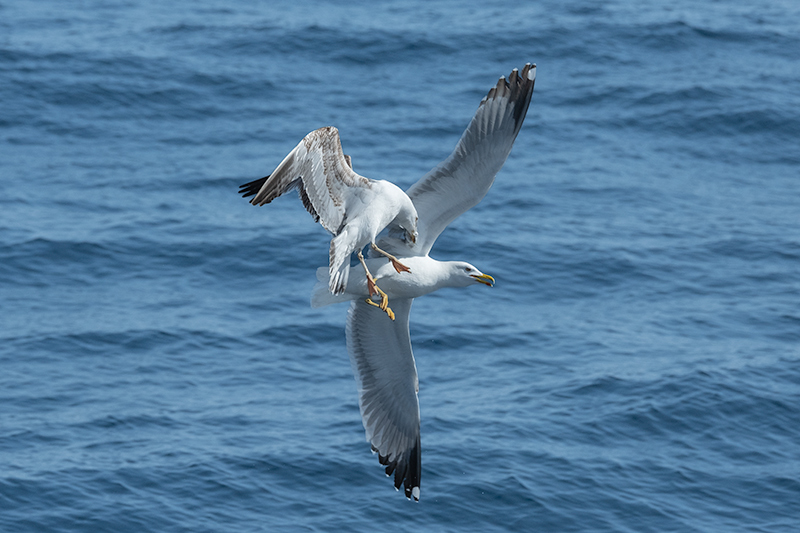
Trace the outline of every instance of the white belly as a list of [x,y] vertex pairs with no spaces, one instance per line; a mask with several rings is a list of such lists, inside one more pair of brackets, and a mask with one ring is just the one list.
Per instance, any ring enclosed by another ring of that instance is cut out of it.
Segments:
[[[440,270],[439,263],[427,256],[402,258],[400,262],[410,268],[411,272],[396,272],[389,260],[384,258],[368,259],[367,264],[379,287],[391,298],[416,298],[439,289]],[[346,292],[351,295],[359,297],[368,297],[366,278],[362,265],[358,264],[351,268]]]

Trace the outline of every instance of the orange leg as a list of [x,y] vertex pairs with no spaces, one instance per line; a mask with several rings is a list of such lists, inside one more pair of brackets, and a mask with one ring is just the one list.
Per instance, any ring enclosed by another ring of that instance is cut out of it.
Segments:
[[391,262],[393,266],[398,273],[405,272],[411,272],[411,269],[405,265],[399,262],[399,261],[396,257],[381,249],[376,245],[372,242],[371,246],[373,250],[383,255],[388,258]]

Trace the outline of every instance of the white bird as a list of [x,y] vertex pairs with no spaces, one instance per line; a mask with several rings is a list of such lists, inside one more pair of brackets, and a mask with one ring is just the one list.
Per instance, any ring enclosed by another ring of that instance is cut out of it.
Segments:
[[315,307],[352,299],[346,327],[347,346],[359,390],[359,404],[367,438],[388,475],[394,474],[394,484],[397,489],[403,484],[406,497],[419,501],[421,468],[420,427],[417,373],[409,334],[409,314],[413,299],[444,287],[463,287],[477,282],[491,286],[495,279],[462,261],[439,262],[427,256],[437,237],[453,220],[478,203],[485,195],[508,156],[526,115],[534,88],[536,65],[526,64],[521,73],[514,69],[508,79],[502,77],[481,102],[475,115],[450,156],[413,185],[407,192],[416,209],[418,237],[410,240],[402,232],[391,229],[389,236],[378,242],[380,246],[398,256],[410,269],[410,273],[399,274],[382,258],[372,257],[366,261],[387,294],[392,298],[396,320],[387,320],[383,313],[368,305],[369,289],[364,279],[352,276],[342,292],[332,295],[328,290],[325,268],[317,269],[318,283],[311,304]]
[[[290,152],[270,175],[242,185],[239,192],[245,197],[255,195],[250,203],[259,206],[266,204],[285,193],[296,188],[304,205],[314,219],[332,234],[329,255],[329,289],[332,294],[341,294],[347,285],[350,268],[350,256],[355,251],[366,273],[370,304],[378,307],[394,320],[394,314],[389,307],[387,294],[378,287],[365,262],[361,251],[368,243],[375,252],[388,258],[397,272],[408,272],[408,268],[391,255],[377,247],[375,241],[378,234],[387,227],[413,242],[417,239],[417,213],[412,202],[404,192],[392,183],[382,180],[372,180],[359,175],[352,170],[351,161],[342,151],[338,130],[332,127],[325,127],[311,132]],[[381,303],[376,303],[370,299],[373,294],[381,295]]]

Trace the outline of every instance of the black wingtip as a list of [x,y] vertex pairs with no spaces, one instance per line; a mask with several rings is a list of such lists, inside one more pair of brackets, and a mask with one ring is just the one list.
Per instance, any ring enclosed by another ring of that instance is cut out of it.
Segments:
[[245,184],[241,185],[238,192],[240,194],[245,198],[252,196],[258,193],[258,192],[270,176],[265,176],[267,177],[260,178]]
[[420,491],[421,467],[421,450],[420,439],[418,435],[415,445],[411,450],[409,456],[408,466],[405,478],[404,486],[404,490],[406,497],[415,501],[419,503]]
[[415,445],[403,457],[390,461],[388,457],[380,454],[379,450],[372,446],[372,450],[379,453],[379,462],[386,467],[385,472],[388,478],[394,474],[393,485],[397,491],[403,485],[404,493],[407,499],[419,502],[420,492],[421,466],[421,450],[420,439],[418,435]]
[[508,77],[501,76],[496,85],[489,90],[487,95],[481,101],[482,106],[495,99],[503,97],[509,98],[513,106],[512,116],[518,131],[526,115],[534,88],[536,75],[536,63],[526,63],[521,72],[515,68]]
[[515,103],[512,115],[517,127],[518,132],[526,115],[529,107],[535,84],[536,72],[536,64],[527,63],[523,68],[521,75],[517,77],[511,87],[512,97],[515,101]]

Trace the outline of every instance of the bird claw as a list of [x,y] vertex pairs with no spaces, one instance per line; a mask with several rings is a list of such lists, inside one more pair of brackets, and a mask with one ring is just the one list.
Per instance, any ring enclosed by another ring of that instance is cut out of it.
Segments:
[[379,306],[381,310],[386,311],[388,307],[388,295],[378,287],[376,286],[376,290],[377,290],[381,297],[381,302]]
[[[395,314],[388,306],[388,295],[378,287],[375,281],[364,262],[361,252],[359,250],[359,257],[365,270],[367,278],[368,297],[364,302],[379,308],[387,314],[391,320],[395,321]],[[380,296],[381,298],[380,304],[372,300],[372,296]],[[403,265],[402,264],[403,268],[408,268]]]
[[394,268],[398,273],[407,272],[411,273],[411,269],[394,258],[390,258],[390,260]]
[[384,256],[391,261],[394,268],[398,273],[407,272],[411,273],[411,269],[405,265],[399,262],[399,260],[393,255],[381,249],[373,242],[371,245],[372,249],[377,252]]
[[378,303],[369,298],[364,301],[370,305],[377,307],[386,313],[389,318],[394,321],[396,316],[394,312],[388,306],[388,297],[384,300],[382,299],[381,303]]

